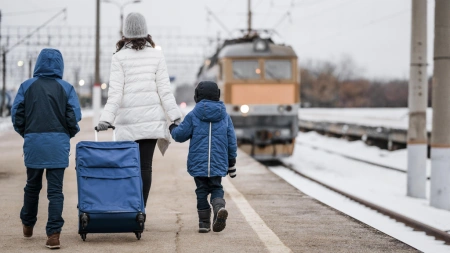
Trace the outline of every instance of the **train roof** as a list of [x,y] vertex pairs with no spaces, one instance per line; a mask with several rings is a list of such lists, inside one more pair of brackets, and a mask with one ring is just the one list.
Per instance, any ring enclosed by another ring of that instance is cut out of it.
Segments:
[[218,55],[219,58],[228,57],[238,57],[259,56],[268,57],[272,56],[279,57],[295,57],[297,56],[294,50],[290,46],[273,44],[269,42],[268,45],[269,49],[264,51],[258,51],[254,50],[254,42],[246,42],[248,43],[243,43],[228,45],[223,47],[220,51]]
[[[219,59],[225,57],[293,57],[298,57],[292,47],[287,45],[281,44],[275,44],[271,38],[261,38],[257,32],[253,33],[240,38],[225,40],[221,47],[216,50],[215,54],[208,58],[210,63],[207,66],[203,65],[200,68],[196,76],[200,76],[202,72],[206,69],[210,69],[217,64]],[[260,41],[263,42],[267,45],[267,50],[255,50],[256,43]]]

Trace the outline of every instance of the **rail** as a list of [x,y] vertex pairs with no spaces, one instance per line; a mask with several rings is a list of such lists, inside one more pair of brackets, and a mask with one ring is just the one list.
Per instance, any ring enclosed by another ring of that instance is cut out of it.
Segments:
[[415,220],[398,213],[385,208],[363,199],[338,189],[309,176],[295,169],[291,166],[284,163],[280,163],[285,167],[302,177],[314,182],[324,187],[342,195],[352,200],[368,207],[391,218],[408,226],[416,230],[422,231],[429,235],[434,237],[438,240],[443,240],[446,244],[450,244],[450,234],[444,231],[435,228]]

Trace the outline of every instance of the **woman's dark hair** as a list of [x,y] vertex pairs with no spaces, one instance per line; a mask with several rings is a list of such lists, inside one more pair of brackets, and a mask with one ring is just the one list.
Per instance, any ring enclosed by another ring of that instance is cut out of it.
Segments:
[[137,50],[141,50],[145,48],[147,42],[149,42],[154,49],[155,45],[155,44],[152,39],[151,35],[147,35],[147,37],[143,38],[126,38],[124,37],[116,43],[116,52],[120,51],[127,43],[131,43],[132,44],[131,48]]

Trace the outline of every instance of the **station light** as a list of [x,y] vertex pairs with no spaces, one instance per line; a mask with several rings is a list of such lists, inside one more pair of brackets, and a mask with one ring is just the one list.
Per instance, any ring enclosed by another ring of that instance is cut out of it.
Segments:
[[17,66],[22,67],[24,64],[25,63],[21,60],[19,60],[17,64]]
[[82,86],[86,83],[85,82],[82,78],[79,82],[79,86]]
[[249,112],[249,106],[247,105],[242,105],[240,108],[241,113],[244,113],[245,114]]
[[103,90],[107,88],[107,84],[106,83],[102,83],[101,86],[102,91]]
[[180,108],[184,109],[185,107],[186,109],[187,105],[185,102],[181,102],[183,103],[180,103]]

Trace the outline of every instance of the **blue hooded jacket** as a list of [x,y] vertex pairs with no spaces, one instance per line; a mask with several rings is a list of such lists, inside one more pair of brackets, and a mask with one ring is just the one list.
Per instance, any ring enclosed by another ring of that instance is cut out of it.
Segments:
[[81,113],[77,95],[71,84],[62,80],[64,65],[61,53],[55,49],[43,49],[39,55],[36,62],[33,78],[29,79],[22,83],[15,98],[11,113],[12,122],[15,130],[24,138],[24,147],[23,145],[25,165],[28,168],[38,169],[67,168],[69,163],[70,138],[80,131],[78,123],[81,119]]
[[233,125],[230,117],[226,112],[226,108],[222,101],[213,101],[204,99],[197,103],[192,111],[188,113],[182,123],[177,127],[173,129],[171,134],[174,140],[178,142],[184,142],[191,138],[190,143],[187,165],[189,174],[194,177],[212,177],[217,176],[226,177],[228,169],[228,160],[236,157],[237,147],[236,138]]

